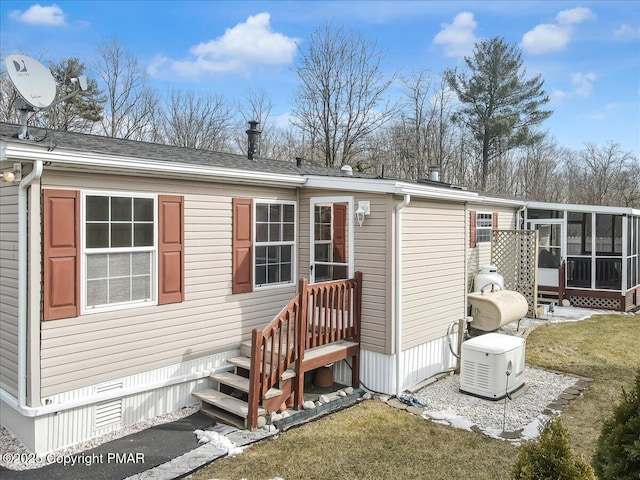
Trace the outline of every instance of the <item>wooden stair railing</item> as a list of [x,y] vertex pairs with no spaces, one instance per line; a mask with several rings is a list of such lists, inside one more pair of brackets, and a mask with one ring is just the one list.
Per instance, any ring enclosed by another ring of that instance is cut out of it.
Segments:
[[361,317],[362,273],[356,272],[354,278],[309,285],[307,279],[299,279],[298,293],[264,329],[253,329],[252,334],[250,363],[247,425],[252,429],[256,428],[259,404],[268,390],[278,384],[283,373],[295,364],[296,377],[294,391],[294,407],[301,408],[303,383],[305,370],[303,365],[305,350],[349,339],[358,345],[357,353],[353,355],[352,374],[352,384],[359,384],[359,352]]
[[297,351],[295,345],[301,318],[304,310],[301,305],[302,293],[295,296],[264,329],[254,329],[252,333],[250,369],[249,377],[250,387],[248,397],[249,410],[247,420],[249,427],[254,429],[257,424],[257,415],[259,403],[264,397],[265,393],[279,382],[282,375],[297,359]]

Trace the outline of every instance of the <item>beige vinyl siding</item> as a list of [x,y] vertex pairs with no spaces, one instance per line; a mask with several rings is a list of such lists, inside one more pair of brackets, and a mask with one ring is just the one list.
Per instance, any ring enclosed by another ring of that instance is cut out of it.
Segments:
[[[371,201],[371,214],[366,217],[361,228],[354,220],[355,257],[354,261],[355,271],[363,272],[363,294],[361,343],[363,349],[381,353],[390,353],[392,336],[391,335],[391,259],[392,255],[391,238],[392,205],[388,196],[381,194],[355,194],[354,205],[359,201]],[[343,191],[333,191],[302,189],[299,195],[300,222],[299,227],[299,276],[309,278],[310,247],[309,220],[310,198],[315,197],[328,197],[351,196]]]
[[78,188],[117,192],[130,192],[184,195],[185,255],[185,299],[183,303],[129,309],[85,315],[73,318],[42,322],[41,367],[41,395],[47,396],[77,388],[126,376],[236,348],[241,341],[248,340],[252,329],[265,326],[295,294],[295,285],[260,289],[246,294],[232,295],[232,245],[232,196],[285,200],[296,200],[295,190],[250,186],[173,181],[160,182],[152,179],[103,176],[87,176],[45,173],[42,188]]
[[[470,216],[468,212],[473,211],[485,213],[498,213],[498,229],[503,230],[516,229],[517,207],[501,207],[482,205],[473,205],[471,204],[467,206],[466,220],[468,233],[469,229]],[[468,252],[468,280],[467,284],[470,289],[472,286],[473,277],[479,270],[480,266],[491,264],[491,242],[477,244],[476,248],[467,248]],[[470,239],[467,238],[467,247]]]
[[18,184],[10,184],[0,185],[0,387],[17,398],[18,358],[18,188]]
[[465,241],[465,210],[463,204],[413,200],[403,209],[402,256],[402,316],[403,320],[402,341],[402,349],[404,350],[444,336],[450,323],[464,317],[465,311]]

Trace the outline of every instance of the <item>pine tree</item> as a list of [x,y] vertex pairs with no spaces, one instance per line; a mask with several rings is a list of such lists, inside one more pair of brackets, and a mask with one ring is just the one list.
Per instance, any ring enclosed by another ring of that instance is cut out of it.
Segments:
[[512,480],[596,480],[593,470],[582,458],[574,456],[569,440],[567,429],[562,424],[559,418],[555,416],[543,428],[538,440],[527,443],[520,447],[517,461],[512,473]]
[[481,189],[486,189],[490,161],[514,148],[534,143],[542,138],[543,134],[536,134],[532,129],[550,116],[553,112],[540,109],[550,100],[542,88],[544,81],[540,75],[527,79],[521,56],[517,46],[507,44],[502,38],[497,37],[476,43],[472,57],[464,57],[468,72],[445,71],[445,78],[449,86],[457,95],[462,105],[454,116],[454,120],[468,128],[478,142],[482,155],[482,166]]
[[640,478],[640,370],[638,370],[635,380],[635,388],[628,395],[623,388],[621,402],[615,408],[612,416],[606,420],[598,440],[597,449],[592,462],[595,470],[599,478],[623,480]]

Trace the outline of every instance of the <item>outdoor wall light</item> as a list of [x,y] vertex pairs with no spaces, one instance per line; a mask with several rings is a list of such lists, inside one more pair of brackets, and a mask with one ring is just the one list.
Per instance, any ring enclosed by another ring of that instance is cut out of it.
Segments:
[[355,212],[356,221],[357,221],[360,227],[361,227],[364,221],[365,217],[370,214],[370,201],[359,201],[357,210]]
[[13,169],[3,171],[0,180],[4,182],[11,183],[17,180],[21,180],[21,164],[14,164]]

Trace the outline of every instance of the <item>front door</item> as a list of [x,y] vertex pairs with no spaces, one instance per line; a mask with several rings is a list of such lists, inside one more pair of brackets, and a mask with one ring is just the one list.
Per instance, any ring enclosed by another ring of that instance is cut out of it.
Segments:
[[353,197],[313,197],[310,203],[310,273],[311,283],[316,283],[334,280],[350,278],[353,276],[353,213]]
[[530,221],[530,228],[534,229],[538,231],[538,285],[545,286],[558,287],[558,270],[564,255],[562,238],[563,224],[563,220],[537,220],[535,221]]

